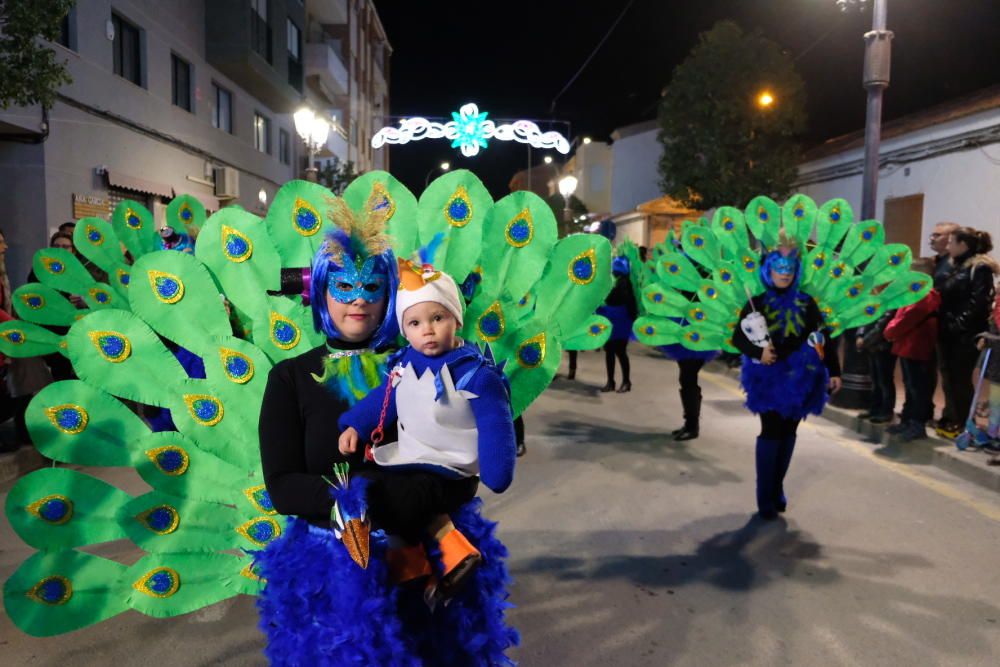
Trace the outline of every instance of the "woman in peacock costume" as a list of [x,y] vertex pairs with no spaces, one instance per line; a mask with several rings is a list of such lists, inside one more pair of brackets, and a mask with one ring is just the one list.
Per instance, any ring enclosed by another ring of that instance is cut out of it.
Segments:
[[[655,348],[669,359],[677,363],[680,386],[679,391],[683,413],[683,425],[669,434],[676,441],[685,441],[698,438],[700,431],[700,417],[702,394],[698,381],[699,373],[704,364],[718,356],[719,350],[692,350],[678,343],[664,345],[659,345]],[[634,243],[627,241],[618,247],[618,252],[629,259],[638,269],[631,274],[639,312],[642,317],[648,315],[646,300],[643,296],[645,288],[656,282],[655,263],[664,252],[678,251],[682,252],[680,239],[683,235],[683,230],[694,223],[685,220],[677,236],[669,236],[667,242],[657,245],[653,250],[653,262],[645,263],[640,261],[639,250]],[[687,326],[688,322],[683,318],[676,318],[675,322],[681,326]],[[694,293],[685,293],[680,289],[682,295],[689,299],[694,297]],[[702,269],[702,277],[709,275]]]
[[[513,413],[517,415],[546,388],[558,367],[563,340],[580,329],[610,289],[610,245],[601,237],[577,234],[558,241],[551,209],[533,193],[516,192],[494,203],[476,176],[460,170],[437,179],[418,199],[386,172],[372,172],[354,181],[342,196],[356,222],[338,226],[330,216],[332,193],[318,185],[294,180],[280,189],[264,219],[233,206],[207,217],[195,198],[176,199],[170,213],[201,228],[194,254],[162,250],[150,213],[134,202],[121,202],[109,222],[90,217],[77,224],[74,241],[82,254],[108,272],[110,284],[96,283],[69,251],[41,250],[33,261],[40,283],[25,285],[13,294],[19,319],[0,326],[0,351],[17,357],[60,351],[70,359],[80,380],[54,383],[28,406],[28,426],[41,452],[58,462],[134,468],[152,490],[136,497],[82,472],[59,467],[38,471],[22,478],[9,493],[5,512],[19,537],[38,550],[3,586],[6,612],[24,632],[41,637],[76,630],[131,609],[161,617],[184,614],[239,594],[257,595],[268,656],[275,664],[502,664],[518,636],[506,623],[506,551],[474,499],[452,518],[485,557],[472,582],[448,604],[429,610],[418,591],[392,584],[392,538],[373,525],[362,568],[339,538],[368,519],[363,480],[352,480],[336,448],[336,417],[378,383],[397,330],[385,313],[394,285],[392,254],[406,257],[440,233],[445,239],[437,261],[461,283],[473,271],[481,276],[468,307],[462,337],[488,346],[510,381]],[[380,306],[369,302],[358,321],[338,320],[327,304],[341,281],[364,292],[383,269],[385,295]],[[126,538],[147,553],[130,566],[81,551],[81,547]],[[177,430],[154,432],[134,413],[138,404],[169,409]],[[183,347],[202,359],[205,378],[189,377],[165,343]],[[290,273],[311,278],[309,305],[282,281]],[[381,226],[391,239],[391,250],[366,243]],[[89,308],[76,310],[63,294],[82,294]],[[71,326],[65,337],[52,334],[40,325]]]
[[884,311],[917,302],[932,288],[928,276],[910,270],[911,250],[903,244],[885,244],[882,224],[873,220],[854,222],[851,208],[842,198],[829,201],[818,208],[806,195],[794,195],[781,206],[765,196],[753,199],[743,211],[730,207],[719,207],[710,224],[704,221],[687,225],[682,232],[682,252],[661,247],[655,264],[656,281],[644,290],[643,298],[650,315],[639,319],[634,328],[639,340],[651,345],[679,343],[692,350],[725,350],[743,353],[741,381],[749,409],[761,418],[761,432],[756,442],[757,505],[762,518],[773,518],[787,506],[782,484],[794,450],[798,423],[809,414],[821,414],[831,390],[839,389],[839,363],[835,346],[826,343],[846,330],[876,320]]

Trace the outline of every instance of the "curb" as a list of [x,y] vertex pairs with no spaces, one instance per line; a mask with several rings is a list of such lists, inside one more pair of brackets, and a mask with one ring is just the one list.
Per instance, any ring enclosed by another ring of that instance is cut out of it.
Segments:
[[[857,411],[827,405],[821,417],[859,434],[863,443],[879,446],[879,454],[905,463],[930,464],[958,477],[993,491],[1000,492],[1000,465],[989,465],[991,455],[987,452],[957,449],[952,441],[944,439],[932,434],[923,439],[905,443],[896,436],[885,432],[887,425],[876,425],[859,418]],[[739,381],[739,369],[732,369],[717,360],[705,365],[707,371]]]

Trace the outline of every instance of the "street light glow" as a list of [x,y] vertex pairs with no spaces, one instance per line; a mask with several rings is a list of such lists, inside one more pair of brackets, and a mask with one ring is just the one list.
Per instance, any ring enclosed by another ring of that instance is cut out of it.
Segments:
[[593,140],[589,137],[585,137],[583,138],[583,142],[586,146],[586,144],[590,144],[592,141]]
[[565,198],[571,197],[577,188],[578,180],[575,176],[568,175],[559,180],[558,185],[560,194]]
[[442,171],[446,171],[450,169],[450,163],[446,161],[440,164],[440,167]]
[[758,95],[757,102],[758,106],[762,108],[768,108],[773,105],[775,100],[771,93],[765,90]]
[[551,164],[553,160],[553,158],[551,156],[547,155],[544,158],[545,165],[546,164]]

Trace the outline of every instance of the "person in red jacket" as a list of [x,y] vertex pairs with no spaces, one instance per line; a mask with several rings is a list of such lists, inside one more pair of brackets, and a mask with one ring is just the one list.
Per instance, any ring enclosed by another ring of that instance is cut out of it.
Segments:
[[[883,332],[884,338],[892,343],[892,354],[900,358],[905,388],[905,400],[900,423],[889,427],[887,431],[898,435],[905,441],[926,437],[926,423],[933,418],[933,382],[932,377],[935,342],[937,338],[938,320],[937,314],[941,301],[940,293],[932,289],[921,301],[898,310]],[[931,267],[919,263],[923,260],[914,261],[913,269],[931,274]]]

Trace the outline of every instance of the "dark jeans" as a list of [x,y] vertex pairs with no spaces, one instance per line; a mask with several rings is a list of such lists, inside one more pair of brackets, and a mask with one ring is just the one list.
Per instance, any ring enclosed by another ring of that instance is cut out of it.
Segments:
[[616,356],[621,366],[622,374],[622,384],[630,383],[630,364],[627,352],[628,339],[622,340],[609,340],[605,345],[607,378],[609,384],[614,382],[615,364]]
[[452,513],[476,496],[479,481],[478,477],[449,479],[433,473],[410,470],[396,470],[374,466],[365,466],[359,470],[358,475],[371,481],[367,493],[369,515],[375,527],[400,537],[412,544],[422,543],[429,524],[438,515]]
[[967,419],[973,399],[974,389],[972,376],[979,354],[973,344],[956,341],[941,341],[939,360],[943,390],[946,403],[941,422],[954,425],[963,425]]
[[760,414],[761,429],[760,438],[777,441],[795,437],[797,433],[797,428],[802,419],[785,418],[778,413],[773,411],[769,411]]
[[922,361],[904,358],[900,360],[905,389],[905,400],[902,411],[902,421],[907,422],[916,422],[922,426],[933,417],[933,376],[936,372],[932,360]]
[[574,350],[568,350],[569,360],[569,371],[575,371],[577,367],[578,351]]
[[873,386],[871,397],[870,411],[873,416],[892,416],[894,412],[896,399],[895,376],[896,356],[889,351],[868,352],[870,369]]

